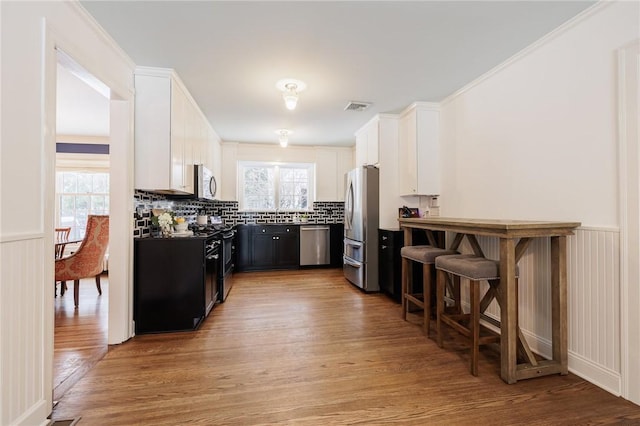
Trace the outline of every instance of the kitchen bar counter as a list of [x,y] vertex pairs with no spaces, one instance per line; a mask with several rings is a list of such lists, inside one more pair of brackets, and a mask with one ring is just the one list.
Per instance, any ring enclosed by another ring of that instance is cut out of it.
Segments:
[[[422,229],[426,231],[429,242],[436,244],[432,231],[447,231],[455,234],[449,248],[457,250],[465,236],[476,255],[485,257],[476,239],[477,235],[496,237],[500,239],[500,284],[499,301],[501,317],[501,378],[507,383],[514,383],[518,380],[558,373],[564,375],[568,373],[567,314],[567,286],[566,237],[573,234],[573,230],[582,224],[575,222],[471,219],[438,217],[399,219],[400,226],[404,229],[405,245],[412,245],[412,229]],[[530,350],[526,341],[518,326],[516,265],[526,251],[533,238],[545,238],[550,237],[552,320],[552,360],[537,361]],[[527,358],[526,362],[519,363],[516,356],[519,341]]]

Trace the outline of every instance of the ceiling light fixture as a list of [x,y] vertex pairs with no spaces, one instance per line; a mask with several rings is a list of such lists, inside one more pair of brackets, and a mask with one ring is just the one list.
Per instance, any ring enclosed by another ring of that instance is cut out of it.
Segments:
[[279,135],[279,142],[281,147],[287,147],[288,143],[288,138],[293,132],[293,131],[286,129],[279,129],[274,132]]
[[286,108],[293,111],[296,107],[298,99],[298,95],[296,91],[297,87],[295,84],[291,83],[286,86],[287,91],[283,94],[283,98],[285,102]]
[[276,83],[276,87],[283,92],[283,99],[284,99],[286,108],[293,111],[296,107],[298,99],[298,93],[306,89],[306,84],[301,81],[293,79],[281,79]]

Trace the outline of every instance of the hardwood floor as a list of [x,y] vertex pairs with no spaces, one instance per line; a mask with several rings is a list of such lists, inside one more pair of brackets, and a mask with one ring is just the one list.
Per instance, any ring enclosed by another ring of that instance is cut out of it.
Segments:
[[54,400],[58,400],[94,366],[107,352],[108,302],[108,274],[102,274],[101,279],[102,297],[98,294],[94,278],[81,280],[78,309],[74,308],[73,291],[73,282],[67,283],[68,289],[64,296],[60,296],[60,285],[58,285],[55,301],[54,356]]
[[494,351],[481,350],[478,378],[468,373],[469,350],[450,332],[443,350],[421,333],[419,315],[410,316],[411,323],[402,321],[400,306],[382,294],[364,294],[343,279],[341,269],[236,274],[233,288],[226,302],[216,307],[198,331],[138,336],[121,345],[111,347],[106,356],[63,397],[53,414],[54,419],[82,417],[80,424],[98,425],[257,424],[477,424],[640,424],[640,407],[606,392],[574,375],[542,377],[507,386],[499,377],[499,361]]

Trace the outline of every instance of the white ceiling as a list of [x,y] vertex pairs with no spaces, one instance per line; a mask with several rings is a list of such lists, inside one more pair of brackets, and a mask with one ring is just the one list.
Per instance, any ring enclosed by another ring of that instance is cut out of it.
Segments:
[[82,80],[67,67],[59,62],[57,69],[57,92],[56,131],[57,135],[88,136],[109,136],[109,99]]
[[[219,135],[226,141],[277,143],[276,129],[287,128],[293,130],[289,145],[353,145],[355,131],[377,113],[399,112],[414,101],[439,101],[493,68],[591,5],[593,1],[323,1],[252,2],[248,1],[92,1],[81,3],[138,65],[175,69]],[[275,84],[280,78],[295,78],[308,83],[295,111],[287,111]],[[364,112],[343,111],[351,100],[370,102],[374,105]]]

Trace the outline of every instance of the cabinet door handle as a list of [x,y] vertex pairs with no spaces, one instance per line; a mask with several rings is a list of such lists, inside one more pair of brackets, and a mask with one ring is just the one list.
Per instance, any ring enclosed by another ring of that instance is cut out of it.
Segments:
[[381,248],[382,250],[383,248],[383,250],[387,248],[387,246],[386,245],[382,245]]
[[382,239],[383,241],[388,239],[388,237],[386,236],[382,236]]

